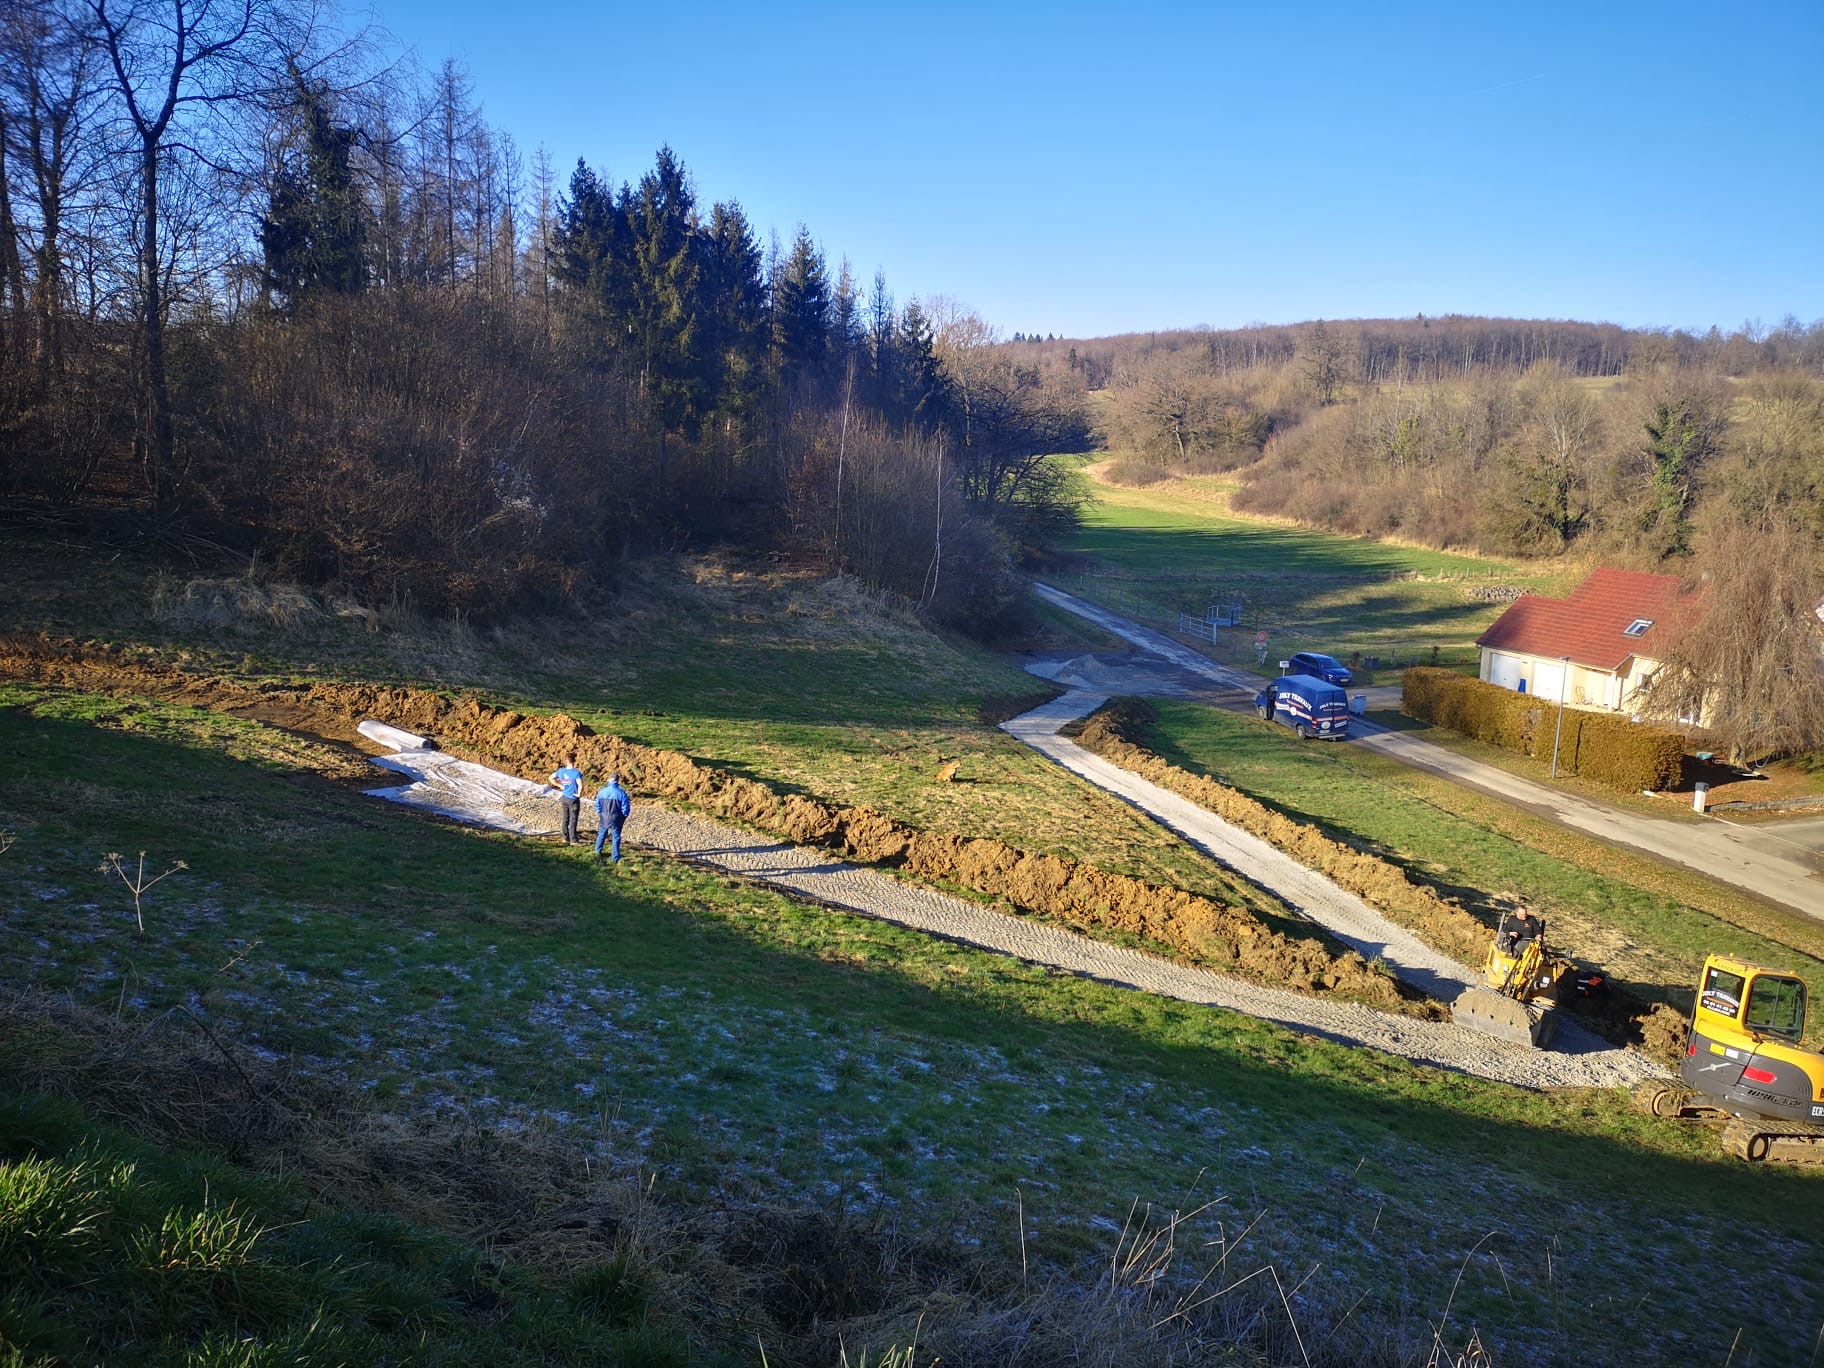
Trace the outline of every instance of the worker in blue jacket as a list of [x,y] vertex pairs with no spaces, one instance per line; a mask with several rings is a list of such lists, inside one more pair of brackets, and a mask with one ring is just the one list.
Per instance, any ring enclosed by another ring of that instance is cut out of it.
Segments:
[[598,827],[595,843],[595,854],[598,858],[602,855],[604,842],[611,838],[611,862],[620,861],[622,828],[631,810],[630,795],[621,784],[619,774],[612,774],[607,785],[598,791],[595,799]]
[[576,764],[577,756],[572,752],[566,756],[564,765],[553,772],[548,779],[548,783],[559,789],[562,820],[562,839],[567,844],[580,843],[578,818],[585,777]]

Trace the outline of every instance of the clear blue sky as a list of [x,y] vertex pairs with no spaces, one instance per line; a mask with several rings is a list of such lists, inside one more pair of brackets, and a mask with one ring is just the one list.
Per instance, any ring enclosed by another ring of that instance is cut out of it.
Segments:
[[1824,316],[1824,2],[1355,4],[1053,2],[781,5],[698,0],[632,5],[507,5],[469,0],[373,0],[376,20],[432,68],[451,56],[471,70],[487,119],[529,155],[542,142],[565,181],[579,156],[615,180],[636,180],[668,142],[691,171],[701,203],[738,198],[762,239],[805,222],[835,267],[845,255],[864,284],[882,267],[895,297],[952,295],[1001,329],[1084,336],[1188,326],[1458,312],[1701,328]]

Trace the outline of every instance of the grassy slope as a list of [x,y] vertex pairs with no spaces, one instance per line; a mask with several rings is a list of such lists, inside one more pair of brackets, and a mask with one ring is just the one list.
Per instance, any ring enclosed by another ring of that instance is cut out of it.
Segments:
[[[1553,1244],[1555,1276],[1616,1309],[1701,1277],[1637,1264],[1646,1242],[1681,1244],[1677,1230],[1753,1207],[1761,1240],[1802,1243],[1824,1213],[1824,1184],[1802,1174],[1759,1172],[1712,1157],[1705,1136],[1648,1122],[1611,1097],[1535,1097],[1308,1040],[1239,1018],[1145,998],[818,910],[652,857],[621,878],[553,847],[428,824],[264,761],[225,754],[226,737],[247,757],[265,750],[262,728],[166,709],[9,694],[0,717],[0,747],[15,760],[0,783],[0,806],[22,834],[8,858],[20,895],[3,931],[5,961],[80,999],[151,1014],[179,1001],[198,1004],[230,1036],[336,1071],[395,1106],[567,1134],[695,1199],[884,1202],[911,1220],[939,1220],[992,1243],[1006,1238],[1006,1204],[1022,1193],[1032,1258],[1064,1265],[1107,1248],[1094,1223],[1119,1220],[1130,1200],[1170,1203],[1201,1174],[1229,1225],[1262,1219],[1235,1259],[1324,1270],[1309,1291],[1326,1302],[1371,1290],[1370,1309],[1441,1308],[1460,1263],[1470,1266],[1457,1306],[1498,1338],[1530,1339],[1570,1313],[1528,1252]],[[190,863],[147,898],[148,936],[133,934],[129,899],[92,869],[98,843]],[[1657,1333],[1648,1320],[1611,1309],[1602,1329],[1617,1345]],[[1788,1267],[1795,1279],[1824,1274],[1814,1245]],[[1468,1253],[1491,1228],[1501,1232],[1481,1256]]]
[[[1555,939],[1588,963],[1601,965],[1652,997],[1686,1009],[1705,953],[1719,949],[1795,969],[1809,980],[1815,1000],[1824,1001],[1824,926],[1741,897],[1694,874],[1581,835],[1425,772],[1351,746],[1313,748],[1243,716],[1161,699],[1150,747],[1175,764],[1215,777],[1291,815],[1378,853],[1468,904],[1492,910],[1500,899],[1523,899],[1549,917]],[[1813,1038],[1824,1043],[1824,1020],[1813,1020]]]
[[1232,514],[1227,506],[1232,477],[1193,477],[1146,489],[1129,489],[1091,481],[1092,498],[1074,548],[1117,577],[1113,583],[1091,577],[1080,586],[1089,598],[1156,616],[1201,611],[1212,599],[1236,595],[1247,605],[1243,629],[1217,644],[1222,658],[1252,663],[1254,631],[1268,630],[1272,659],[1301,650],[1322,650],[1348,660],[1354,652],[1407,662],[1429,659],[1434,645],[1443,664],[1474,662],[1474,652],[1465,646],[1502,611],[1502,605],[1477,601],[1469,593],[1477,585],[1514,585],[1556,592],[1562,573],[1324,532]]
[[[969,832],[1228,900],[1259,904],[1257,894],[1134,813],[980,720],[983,699],[1034,694],[1048,686],[1001,658],[932,635],[850,586],[696,562],[682,578],[673,566],[630,568],[613,614],[597,621],[534,621],[488,634],[408,622],[397,632],[368,633],[350,621],[299,614],[279,633],[250,610],[234,611],[235,583],[212,580],[187,615],[149,616],[146,571],[125,562],[97,562],[74,581],[56,560],[0,549],[0,577],[17,595],[0,603],[0,630],[29,630],[159,649],[200,669],[254,679],[317,674],[478,692],[526,711],[566,711],[594,727],[842,803],[865,803],[916,825]],[[951,758],[960,761],[959,783],[933,783],[936,771]],[[224,598],[231,627],[198,624]]]
[[[1532,1096],[1335,1047],[1227,1015],[1164,1003],[821,911],[656,858],[618,880],[552,847],[423,823],[298,772],[335,762],[261,727],[194,713],[13,689],[0,710],[0,824],[17,829],[1,948],[11,973],[132,1014],[193,1002],[233,1036],[336,1070],[388,1106],[486,1124],[542,1127],[695,1201],[864,1201],[1014,1253],[1012,1204],[1023,1198],[1030,1256],[1051,1267],[1107,1252],[1130,1201],[1176,1203],[1193,1182],[1227,1200],[1201,1221],[1200,1239],[1251,1227],[1230,1268],[1275,1262],[1291,1281],[1319,1265],[1300,1302],[1315,1319],[1368,1293],[1357,1319],[1436,1316],[1464,1268],[1453,1310],[1526,1359],[1569,1345],[1668,1346],[1672,1334],[1716,1358],[1734,1331],[1694,1312],[1704,1287],[1751,1247],[1789,1250],[1783,1320],[1749,1333],[1774,1352],[1808,1334],[1824,1188],[1814,1175],[1755,1171],[1714,1157],[1706,1137],[1637,1118],[1615,1097]],[[765,621],[666,633],[661,612],[588,673],[577,642],[554,636],[426,654],[427,675],[468,673],[544,705],[596,701],[615,726],[771,772],[776,758],[819,787],[839,775],[892,801],[907,768],[868,750],[893,722],[983,744],[994,738],[967,721],[971,699],[1010,678],[987,663],[973,683],[951,649],[898,636],[904,673],[856,700],[846,669],[800,669],[797,649],[756,667]],[[148,937],[134,936],[125,892],[93,872],[104,848],[190,862],[147,898]],[[1019,826],[1069,792],[1013,773],[1007,784],[1025,810],[976,792],[959,812]],[[407,670],[330,631],[311,643],[309,661],[398,676]],[[1700,1253],[1687,1232],[1753,1212],[1754,1235]],[[284,671],[306,661],[271,639],[250,641],[244,668]],[[205,638],[190,647],[230,655],[233,638]],[[816,613],[795,640],[834,630]],[[1555,1249],[1549,1281],[1535,1252]]]

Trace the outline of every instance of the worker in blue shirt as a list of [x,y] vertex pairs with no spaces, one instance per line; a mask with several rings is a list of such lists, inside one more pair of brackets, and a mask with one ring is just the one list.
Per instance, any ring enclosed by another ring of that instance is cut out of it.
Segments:
[[600,789],[595,799],[598,827],[595,843],[595,855],[599,858],[602,854],[604,841],[611,838],[611,862],[620,861],[622,828],[631,810],[630,796],[622,785],[618,774],[612,774],[607,785]]
[[565,759],[565,764],[550,775],[548,782],[559,789],[562,814],[562,838],[566,844],[580,842],[579,827],[580,801],[584,783],[584,775],[576,766],[576,755],[570,752]]

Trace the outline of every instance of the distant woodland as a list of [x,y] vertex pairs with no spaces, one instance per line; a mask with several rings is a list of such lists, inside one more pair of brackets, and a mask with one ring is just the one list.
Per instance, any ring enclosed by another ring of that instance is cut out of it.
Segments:
[[729,543],[810,560],[905,595],[945,622],[991,631],[1019,601],[1012,565],[1073,525],[1074,497],[1046,456],[1088,444],[1084,386],[1021,364],[979,319],[942,300],[897,302],[880,272],[863,282],[800,225],[789,241],[761,240],[736,201],[700,198],[683,162],[667,148],[630,181],[583,163],[560,170],[484,122],[477,93],[458,66],[415,72],[358,36],[322,32],[307,4],[271,0],[12,0],[0,33],[0,508],[9,519],[155,545],[175,554],[257,562],[274,573],[426,611],[492,617],[530,604],[570,601],[611,583],[622,560],[650,548]]
[[[669,147],[630,179],[584,162],[562,169],[489,125],[462,69],[414,70],[363,35],[326,32],[303,0],[11,0],[0,23],[0,517],[272,573],[425,612],[486,617],[587,598],[649,549],[728,544],[849,573],[915,602],[940,622],[991,633],[1018,613],[1018,565],[1056,549],[1074,525],[1079,494],[1054,455],[1109,441],[1127,478],[1235,471],[1238,507],[1337,529],[1515,556],[1571,554],[1706,578],[1733,631],[1767,638],[1824,599],[1824,322],[1695,334],[1590,324],[1455,317],[1259,326],[1074,341],[997,331],[943,296],[898,300],[878,270],[864,280],[805,226],[763,240],[733,197],[710,201]],[[1813,689],[1816,651],[1801,631],[1766,668]],[[1696,637],[1689,668],[1717,677],[1721,620]]]
[[1333,529],[1513,557],[1561,556],[1682,576],[1703,587],[1706,606],[1657,682],[1669,701],[1711,689],[1720,737],[1733,752],[1758,756],[1824,745],[1818,608],[1824,604],[1824,321],[1694,335],[1586,324],[1457,318],[1337,322],[1011,345],[1025,364],[1076,375],[1101,394],[1117,479],[1143,483],[1179,472],[1236,474],[1235,507]]

